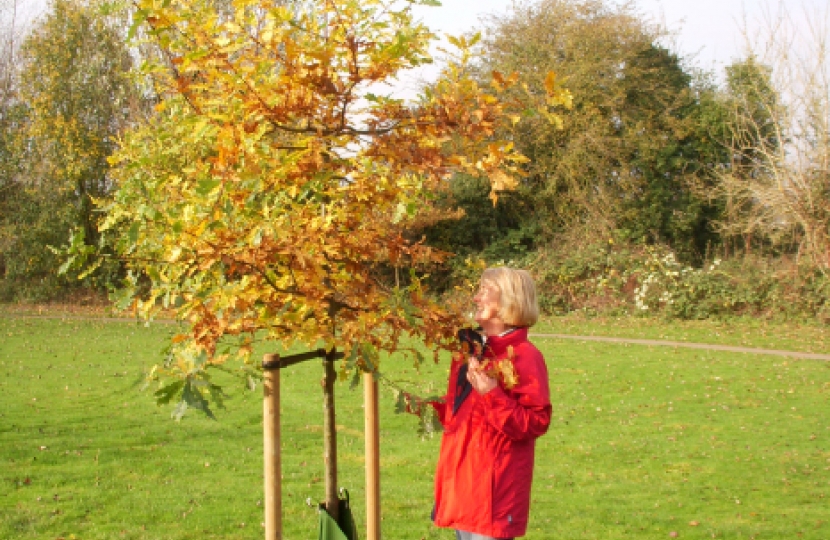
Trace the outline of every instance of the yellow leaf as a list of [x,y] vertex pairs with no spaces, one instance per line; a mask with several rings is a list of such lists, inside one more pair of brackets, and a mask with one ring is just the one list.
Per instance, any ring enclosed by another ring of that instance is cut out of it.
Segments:
[[499,191],[514,190],[517,185],[517,181],[500,170],[497,170],[490,174],[491,185],[492,189]]
[[546,90],[549,95],[555,94],[556,82],[556,76],[553,71],[549,71],[545,79],[544,85]]
[[518,184],[517,180],[509,176],[499,169],[490,174],[491,188],[489,197],[495,206],[498,200],[498,193],[502,191],[507,191],[515,189]]

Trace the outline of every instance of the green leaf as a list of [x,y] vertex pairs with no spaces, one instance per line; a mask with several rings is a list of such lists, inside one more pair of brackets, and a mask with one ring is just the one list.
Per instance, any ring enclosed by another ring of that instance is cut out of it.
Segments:
[[103,258],[97,258],[93,263],[83,270],[83,272],[78,276],[78,280],[83,280],[95,271],[101,266],[103,262]]
[[354,369],[352,373],[352,377],[350,383],[350,387],[349,385],[350,390],[353,390],[359,386],[361,378],[360,376],[361,372],[359,369]]
[[154,394],[156,397],[156,401],[158,405],[168,404],[182,389],[185,383],[185,380],[177,380],[158,390]]
[[191,378],[188,378],[184,386],[182,394],[182,401],[186,403],[188,407],[200,410],[210,418],[215,420],[216,419],[213,413],[210,409],[209,404],[201,392],[197,387],[201,381],[198,381]]
[[129,240],[131,244],[135,244],[138,239],[140,228],[140,223],[134,222],[130,227],[127,235]]
[[207,48],[203,48],[205,49],[200,49],[192,51],[185,55],[185,59],[190,60],[197,60],[205,57],[211,54],[211,50]]
[[394,411],[397,414],[405,413],[407,404],[406,399],[404,392],[398,391],[396,389],[396,399]]
[[208,389],[212,400],[216,403],[217,407],[224,409],[224,400],[226,396],[222,388],[215,384],[209,384]]
[[212,178],[207,178],[199,181],[198,185],[196,188],[196,193],[200,195],[205,196],[209,195],[215,188],[221,184],[220,180]]
[[74,262],[75,260],[75,256],[70,256],[59,268],[57,273],[59,274],[57,275],[65,275]]
[[148,14],[147,10],[139,9],[133,15],[133,21],[128,31],[127,38],[127,42],[134,38],[139,26],[146,21],[146,18]]
[[359,357],[359,347],[352,347],[352,348],[346,362],[346,368],[351,369],[355,366],[357,361]]
[[419,350],[415,350],[416,364],[416,366],[419,366],[425,362],[425,358],[423,353]]
[[438,433],[443,432],[443,426],[440,422],[434,409],[430,406],[424,406],[419,417],[421,421],[419,430],[419,434],[423,437],[431,437]]
[[132,304],[134,293],[134,287],[125,287],[115,291],[111,294],[111,298],[117,309],[122,311],[127,309]]
[[372,344],[368,343],[361,344],[361,357],[366,365],[366,370],[370,372],[376,373],[378,368],[378,352]]
[[172,412],[171,415],[176,421],[180,421],[186,412],[188,408],[188,404],[182,399],[177,405]]

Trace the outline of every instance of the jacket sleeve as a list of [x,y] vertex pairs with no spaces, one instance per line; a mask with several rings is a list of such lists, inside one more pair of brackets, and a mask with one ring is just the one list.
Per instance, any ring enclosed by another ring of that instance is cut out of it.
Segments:
[[452,404],[455,398],[455,385],[458,374],[458,371],[464,362],[453,360],[450,366],[446,392],[443,401],[429,401],[428,404],[433,407],[441,424],[445,426],[449,418],[449,413],[452,409]]
[[518,385],[508,392],[499,386],[482,396],[486,409],[487,422],[512,440],[522,440],[539,437],[547,432],[551,418],[551,410],[548,375],[544,360],[540,352],[534,347],[513,360],[518,377]]

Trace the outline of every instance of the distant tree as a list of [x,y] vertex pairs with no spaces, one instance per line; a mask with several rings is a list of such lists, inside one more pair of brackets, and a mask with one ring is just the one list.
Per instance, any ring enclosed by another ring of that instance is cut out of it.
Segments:
[[[714,237],[709,225],[713,210],[706,198],[697,197],[690,186],[707,175],[703,160],[722,159],[699,123],[705,113],[700,107],[710,89],[696,83],[678,56],[658,44],[664,32],[641,19],[631,4],[618,5],[600,0],[543,0],[515,5],[506,15],[493,16],[486,24],[479,68],[483,78],[491,71],[518,72],[528,91],[514,90],[531,108],[548,71],[555,71],[559,81],[573,93],[573,108],[563,113],[564,126],[557,126],[528,112],[524,121],[508,129],[509,136],[528,158],[527,175],[517,191],[502,199],[501,210],[512,235],[503,230],[497,235],[523,249],[548,242],[562,233],[578,237],[607,237],[610,231],[621,230],[634,240],[669,242],[689,257],[700,256]],[[467,219],[458,223],[459,235],[476,219],[470,206]]]
[[19,98],[19,47],[23,32],[19,23],[17,2],[13,0],[0,2],[0,281],[0,300],[10,294],[2,284],[8,271],[7,253],[14,241],[14,235],[8,225],[19,206],[19,197],[21,193],[19,182],[21,158],[25,149],[20,143],[18,135],[25,121],[26,111]]
[[[21,45],[18,62],[19,78],[15,101],[14,130],[7,130],[8,144],[15,145],[15,176],[8,178],[15,196],[2,218],[2,246],[6,267],[6,278],[15,282],[24,281],[36,287],[44,284],[56,286],[59,260],[48,248],[64,244],[71,229],[80,228],[89,244],[98,241],[97,223],[102,215],[94,210],[93,200],[106,198],[114,187],[107,158],[113,151],[117,135],[137,112],[140,101],[136,88],[129,75],[133,60],[125,44],[123,22],[103,11],[103,5],[81,0],[54,0],[45,15],[37,21]],[[40,294],[55,294],[54,288],[48,288]]]
[[17,69],[17,57],[22,31],[18,15],[18,0],[0,0],[0,102],[5,106],[12,98],[16,89]]
[[771,67],[758,62],[753,55],[746,59],[735,62],[725,69],[726,78],[721,100],[723,107],[727,114],[725,131],[721,134],[724,144],[730,151],[729,166],[720,171],[720,182],[713,194],[723,199],[725,212],[718,224],[719,230],[726,240],[739,239],[746,251],[751,249],[752,237],[757,236],[757,240],[764,240],[764,233],[757,230],[760,223],[753,218],[757,208],[757,203],[747,190],[753,184],[762,180],[773,165],[772,158],[783,149],[782,132],[776,122],[777,110],[781,105],[781,97],[773,85]]
[[729,132],[725,141],[731,153],[731,167],[721,171],[715,195],[727,201],[727,214],[719,224],[726,234],[745,237],[748,248],[752,237],[781,249],[793,246],[801,261],[826,272],[830,269],[830,128],[830,57],[827,40],[826,12],[806,13],[805,20],[798,23],[783,6],[768,19],[768,27],[749,40],[746,59],[728,67],[724,101],[729,112]]

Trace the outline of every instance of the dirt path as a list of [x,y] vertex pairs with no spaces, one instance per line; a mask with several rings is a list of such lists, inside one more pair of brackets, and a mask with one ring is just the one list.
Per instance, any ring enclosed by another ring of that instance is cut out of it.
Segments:
[[799,359],[830,361],[830,354],[809,353],[780,350],[744,347],[723,345],[672,341],[598,336],[583,336],[563,334],[531,333],[530,337],[564,339],[601,342],[633,344],[651,346],[659,346],[680,347],[697,349],[721,351],[780,356]]

